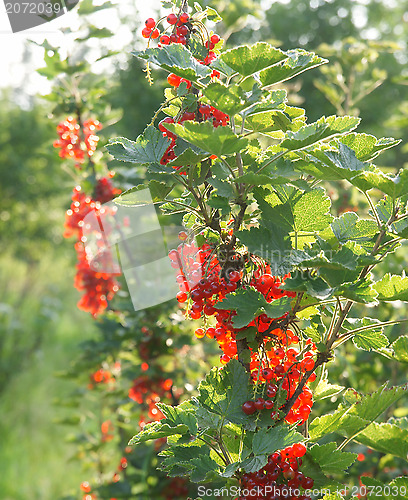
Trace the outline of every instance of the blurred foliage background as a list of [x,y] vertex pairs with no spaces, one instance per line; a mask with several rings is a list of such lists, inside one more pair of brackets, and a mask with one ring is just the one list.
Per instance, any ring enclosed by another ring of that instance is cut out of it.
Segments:
[[[69,207],[72,179],[64,169],[52,144],[56,137],[57,116],[52,114],[55,103],[37,96],[27,98],[25,107],[19,105],[24,88],[2,89],[0,97],[0,165],[2,180],[0,187],[0,274],[3,284],[0,294],[0,462],[0,490],[4,500],[53,499],[74,488],[84,479],[77,462],[68,463],[73,449],[63,441],[64,430],[53,421],[63,418],[67,410],[52,403],[72,389],[72,382],[52,377],[55,371],[68,368],[72,359],[79,358],[82,340],[90,341],[97,335],[93,319],[75,308],[78,295],[72,285],[75,264],[72,244],[62,239],[64,212]],[[330,60],[330,65],[303,74],[289,90],[292,104],[304,106],[311,122],[324,114],[358,114],[363,118],[359,130],[379,136],[392,136],[403,139],[401,145],[384,155],[384,167],[392,172],[408,164],[408,68],[407,64],[408,16],[405,3],[394,0],[288,0],[280,2],[263,2],[256,0],[200,0],[203,6],[210,5],[223,14],[224,22],[216,29],[226,40],[227,45],[249,43],[259,40],[271,41],[284,49],[299,47],[314,51]],[[141,44],[140,28],[143,21],[136,2],[127,7],[126,14],[120,14],[119,1],[112,1],[112,7],[94,19],[95,9],[101,2],[82,0],[79,4],[83,35],[82,58],[91,46],[94,59],[109,54],[108,70],[103,73],[103,105],[112,109],[112,124],[104,129],[102,136],[121,135],[132,138],[139,134],[160,104],[164,83],[157,74],[155,86],[149,87],[139,62],[130,55],[131,49]],[[378,355],[344,347],[337,357],[332,376],[340,383],[363,392],[372,390],[390,377],[393,383],[404,383],[404,375]],[[115,9],[133,37],[118,58],[110,53],[110,14]],[[366,208],[366,199],[338,184],[331,192],[337,213],[358,206]],[[403,247],[396,254],[390,270],[399,274],[406,267],[407,253]],[[406,311],[390,308],[380,314],[386,320],[406,315]],[[374,460],[384,468],[402,467],[385,457],[376,456]],[[395,326],[387,331],[392,341],[405,330],[402,326]],[[408,416],[408,407],[399,407],[397,416]],[[101,75],[88,75],[91,86]],[[357,462],[358,472],[364,471],[364,463]],[[23,63],[31,71],[29,55]]]

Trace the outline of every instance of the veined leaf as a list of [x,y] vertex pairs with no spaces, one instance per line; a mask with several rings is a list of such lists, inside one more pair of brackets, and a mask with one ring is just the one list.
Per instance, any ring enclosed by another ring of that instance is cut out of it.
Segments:
[[253,438],[252,448],[255,455],[269,455],[275,452],[275,451],[283,449],[293,444],[303,440],[302,436],[294,430],[290,430],[285,424],[283,424],[267,429],[263,428],[257,431]]
[[340,244],[343,244],[349,241],[354,241],[358,243],[364,242],[372,240],[379,231],[377,224],[373,220],[359,219],[357,214],[354,212],[346,212],[330,224],[333,232]]
[[342,137],[339,141],[354,151],[357,159],[363,162],[371,161],[377,157],[382,152],[387,149],[397,145],[402,141],[394,138],[382,138],[378,139],[374,136],[363,133],[357,133],[353,132]]
[[226,51],[221,54],[220,59],[235,71],[246,77],[258,72],[287,58],[286,53],[281,50],[276,48],[265,42],[259,42],[251,46],[246,45],[235,47]]
[[344,452],[336,449],[337,445],[334,441],[320,446],[316,444],[309,449],[308,452],[315,462],[319,464],[320,467],[325,474],[335,474],[345,470],[353,464],[357,457],[355,453]]
[[393,351],[393,356],[397,361],[402,362],[408,363],[408,336],[404,335],[406,336],[400,336],[397,340],[392,343],[391,347]]
[[289,131],[286,134],[286,138],[281,142],[281,146],[290,150],[297,150],[302,149],[322,140],[335,135],[350,131],[356,128],[360,121],[358,117],[346,116],[339,117],[332,115],[334,116],[324,117],[320,118],[317,122],[311,124],[305,125],[295,132]]
[[206,409],[210,412],[220,416],[232,422],[239,424],[243,422],[246,417],[242,410],[242,404],[249,399],[249,375],[239,361],[232,359],[223,369],[213,368],[204,380],[199,384],[199,395],[197,399],[202,407]]
[[311,441],[317,441],[325,435],[340,429],[350,436],[366,427],[378,417],[390,406],[406,394],[407,386],[398,386],[387,389],[385,383],[380,389],[373,393],[366,395],[360,400],[350,406],[349,408],[341,407],[333,413],[316,418],[311,422],[309,430]]
[[246,289],[240,289],[230,294],[215,306],[218,309],[223,309],[234,310],[238,313],[233,318],[233,323],[236,328],[242,328],[246,326],[258,315],[265,313],[272,318],[279,318],[291,309],[291,299],[288,297],[283,297],[272,302],[269,304],[261,293],[251,288]]
[[391,275],[390,273],[386,273],[381,280],[374,284],[374,288],[378,293],[378,300],[389,301],[399,300],[407,302],[408,300],[408,277],[402,277],[398,275]]
[[163,155],[170,144],[170,139],[163,137],[162,133],[150,125],[144,131],[135,141],[124,138],[118,138],[112,139],[106,147],[111,155],[117,160],[144,165],[149,164],[158,164],[163,171],[171,171],[173,170],[160,165],[160,161]]
[[255,190],[255,197],[262,212],[262,218],[266,220],[271,220],[276,224],[288,231],[302,232],[317,231],[324,229],[329,225],[333,218],[328,212],[331,205],[330,199],[321,188],[304,193],[297,191],[290,193],[282,193],[280,198],[274,193],[265,196],[264,192],[260,190]]
[[194,122],[186,121],[182,124],[166,124],[166,128],[176,134],[187,142],[194,145],[211,154],[219,157],[225,155],[231,155],[244,149],[248,143],[248,139],[237,137],[228,126],[222,126],[215,128],[208,122]]
[[[173,190],[174,184],[169,186],[168,184],[154,180],[150,180],[148,185],[141,184],[130,189],[124,192],[114,199],[114,203],[121,206],[134,207],[147,205],[152,203],[154,204],[162,202],[169,193]],[[146,193],[147,190],[149,194]]]
[[308,52],[302,49],[294,49],[286,52],[288,58],[273,66],[272,66],[261,71],[260,78],[262,85],[266,87],[277,83],[285,81],[309,69],[319,66],[328,62],[327,60],[319,57],[312,52]]
[[153,422],[146,424],[142,431],[136,435],[129,441],[129,445],[136,445],[148,441],[179,434],[180,435],[187,433],[189,429],[187,425],[181,424],[175,426],[171,426],[160,421],[158,422]]
[[344,297],[349,299],[355,302],[366,304],[374,304],[378,303],[376,299],[378,295],[377,291],[373,287],[373,283],[370,278],[366,277],[355,282],[347,282],[342,284],[335,293],[335,295]]

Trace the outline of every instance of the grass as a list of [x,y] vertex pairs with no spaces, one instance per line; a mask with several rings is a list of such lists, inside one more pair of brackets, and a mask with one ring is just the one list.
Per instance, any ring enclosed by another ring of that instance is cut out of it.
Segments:
[[[72,287],[74,268],[73,263],[49,253],[34,269],[8,255],[0,259],[0,276],[3,280],[7,277],[7,293],[0,294],[0,302],[3,306],[0,313],[6,311],[7,321],[0,322],[1,327],[0,339],[7,338],[7,343],[0,352],[0,366],[14,357],[14,365],[20,368],[12,373],[8,370],[5,385],[0,390],[0,490],[2,500],[55,500],[71,493],[78,494],[79,484],[83,479],[79,461],[68,461],[75,448],[63,441],[68,429],[55,423],[55,419],[69,414],[69,410],[53,405],[54,398],[61,398],[73,388],[73,382],[55,377],[54,372],[70,368],[70,360],[75,358],[79,351],[79,342],[95,334],[95,326],[91,317],[75,308],[79,295]],[[32,344],[30,335],[39,336],[40,340]],[[16,352],[12,351],[13,337],[18,348]],[[49,272],[51,263],[56,272]],[[18,318],[17,328],[12,329],[16,322]]]

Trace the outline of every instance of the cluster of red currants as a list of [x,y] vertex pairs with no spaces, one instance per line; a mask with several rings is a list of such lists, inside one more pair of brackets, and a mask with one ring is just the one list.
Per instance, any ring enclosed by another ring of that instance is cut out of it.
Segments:
[[[172,396],[171,391],[173,383],[172,379],[159,377],[154,378],[147,375],[141,375],[133,381],[133,384],[128,393],[129,398],[140,404],[147,404],[148,416],[152,421],[165,418],[161,411],[157,408],[156,403],[160,402],[161,399],[165,398],[171,400]],[[142,414],[139,423],[142,429],[147,422]]]
[[[188,13],[183,12],[178,15],[172,13],[156,22],[154,18],[148,18],[145,22],[145,26],[142,30],[142,36],[147,39],[159,39],[158,47],[167,46],[175,43],[188,46],[191,35],[200,32],[196,29],[196,25],[202,26],[202,23],[191,18]],[[205,31],[209,39],[202,41],[204,46],[208,51],[204,59],[198,61],[208,66],[212,61],[216,59],[216,55],[214,52],[216,45],[220,43],[221,39],[218,34],[213,34],[209,37],[207,31]],[[166,19],[168,26],[162,33],[159,29],[158,25]]]
[[[80,186],[76,186],[73,191],[71,207],[66,213],[64,237],[68,238],[74,236],[78,239],[75,247],[77,254],[77,271],[74,284],[77,289],[86,292],[77,304],[79,308],[96,316],[103,312],[107,308],[108,303],[119,289],[119,285],[113,274],[120,274],[117,269],[115,273],[109,272],[98,272],[90,267],[90,257],[86,251],[84,243],[86,239],[83,235],[84,219],[93,210],[97,216],[102,218],[107,215],[108,211],[101,207],[101,203],[106,203],[122,191],[113,186],[109,177],[103,177],[98,180],[95,187],[95,199],[83,193]],[[108,251],[101,254],[100,260],[104,259],[104,269],[113,269],[112,257]]]
[[238,500],[247,500],[251,499],[258,500],[276,500],[280,499],[295,500],[311,500],[311,497],[301,493],[301,490],[309,490],[313,488],[314,484],[313,479],[304,475],[299,469],[302,464],[302,458],[306,452],[306,446],[302,443],[296,443],[291,446],[276,452],[269,456],[267,464],[257,472],[244,474],[241,480],[241,495]]
[[91,119],[86,120],[82,125],[83,143],[81,139],[81,126],[76,119],[71,116],[68,117],[57,126],[57,132],[60,138],[53,143],[54,147],[60,148],[59,155],[62,158],[67,158],[75,160],[77,169],[85,160],[85,153],[90,157],[93,155],[98,143],[99,138],[95,133],[102,128],[102,126],[99,121]]
[[[239,256],[231,259],[230,268],[225,277],[216,253],[210,245],[205,244],[199,248],[185,242],[169,253],[172,267],[176,270],[180,290],[176,296],[180,304],[187,303],[186,314],[196,320],[203,318],[207,327],[195,329],[196,338],[208,337],[215,339],[223,352],[220,359],[222,364],[226,364],[233,358],[237,358],[237,349],[236,336],[242,329],[235,328],[233,322],[236,311],[227,309],[220,309],[220,302],[232,292],[236,291],[238,287],[251,286],[261,293],[269,303],[284,296],[294,297],[295,293],[279,288],[284,281],[272,275],[269,265],[256,269],[249,281],[249,285],[244,284],[244,276],[237,263]],[[272,420],[278,419],[280,406],[275,408],[275,399],[279,390],[286,391],[287,399],[293,396],[305,373],[311,371],[315,364],[316,346],[310,339],[306,341],[306,347],[300,351],[299,346],[299,337],[287,328],[271,328],[272,322],[281,318],[272,318],[263,312],[248,325],[254,327],[259,333],[264,334],[262,356],[259,355],[259,350],[251,349],[250,369],[253,381],[257,383],[257,390],[261,389],[263,397],[244,403],[243,412],[251,414],[258,410],[270,410]],[[309,416],[312,405],[312,394],[306,383],[285,419],[289,423],[302,424]],[[311,373],[307,382],[315,381],[316,375]],[[184,241],[187,236],[183,231],[178,237]],[[216,322],[209,323],[212,316]]]

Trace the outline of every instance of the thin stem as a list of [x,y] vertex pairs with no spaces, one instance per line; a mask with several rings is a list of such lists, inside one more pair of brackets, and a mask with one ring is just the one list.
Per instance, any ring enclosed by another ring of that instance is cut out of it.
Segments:
[[364,191],[364,194],[366,197],[370,206],[374,216],[376,220],[377,225],[380,230],[382,229],[382,224],[379,218],[372,201],[367,191]]
[[212,450],[214,450],[217,454],[223,461],[227,466],[230,462],[227,461],[227,457],[223,456],[216,448],[213,444],[209,442],[201,436],[197,436],[197,439],[199,439],[209,446]]

